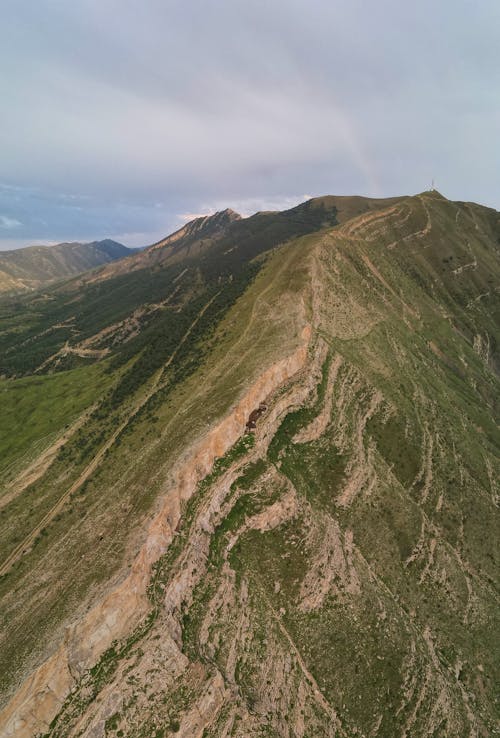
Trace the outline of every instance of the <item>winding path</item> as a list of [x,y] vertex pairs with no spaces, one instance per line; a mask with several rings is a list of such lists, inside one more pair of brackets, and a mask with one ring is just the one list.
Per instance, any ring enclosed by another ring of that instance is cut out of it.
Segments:
[[69,498],[82,486],[98,467],[106,453],[113,445],[118,437],[131,421],[149,400],[152,396],[166,385],[166,381],[160,382],[163,373],[170,365],[195,326],[212,303],[220,293],[219,290],[205,305],[200,311],[165,364],[157,371],[156,376],[149,389],[138,401],[130,411],[125,419],[101,447],[92,460],[83,470],[74,482],[23,540],[4,561],[0,568],[0,576],[4,576],[12,566],[34,542],[36,538],[40,533],[53,519],[60,511]]

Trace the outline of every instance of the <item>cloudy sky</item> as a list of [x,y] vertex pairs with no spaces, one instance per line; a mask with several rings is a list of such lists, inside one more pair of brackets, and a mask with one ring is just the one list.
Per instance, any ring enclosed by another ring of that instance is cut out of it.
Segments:
[[426,190],[435,176],[437,189],[452,199],[471,199],[500,209],[500,0],[420,0],[414,3],[391,0],[19,0],[2,0],[0,7],[0,249],[40,242],[116,237],[128,245],[144,245],[169,232],[191,216],[230,206],[244,213],[289,206],[312,195],[329,193],[386,196]]

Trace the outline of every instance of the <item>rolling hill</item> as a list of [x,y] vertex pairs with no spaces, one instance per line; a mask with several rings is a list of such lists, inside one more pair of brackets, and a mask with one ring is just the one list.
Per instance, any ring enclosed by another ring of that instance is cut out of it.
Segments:
[[131,255],[134,251],[111,239],[86,243],[62,243],[51,246],[31,246],[9,251],[0,251],[0,293],[33,290],[54,281],[64,279],[101,265]]
[[477,204],[449,201],[436,191],[385,200],[326,196],[282,212],[259,213],[244,219],[229,210],[195,221],[144,251],[28,295],[0,299],[1,414],[0,427],[0,733],[5,736],[234,737],[490,736],[500,727],[496,687],[499,681],[499,527],[500,213]]

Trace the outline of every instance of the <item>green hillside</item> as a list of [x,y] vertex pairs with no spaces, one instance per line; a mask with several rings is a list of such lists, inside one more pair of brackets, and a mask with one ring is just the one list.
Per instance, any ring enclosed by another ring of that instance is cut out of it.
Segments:
[[15,293],[31,291],[49,283],[69,277],[134,253],[135,249],[129,249],[121,244],[110,239],[86,243],[62,243],[51,246],[31,246],[9,251],[0,251],[0,293]]
[[500,477],[499,384],[500,354],[500,213],[476,204],[450,202],[435,191],[388,200],[324,197],[280,213],[261,213],[243,220],[229,210],[197,221],[141,253],[33,294],[0,301],[0,389],[7,411],[0,425],[0,622],[0,687],[4,706],[0,716],[1,735],[156,737],[339,736],[490,736],[500,729],[496,687],[499,681],[498,481]]

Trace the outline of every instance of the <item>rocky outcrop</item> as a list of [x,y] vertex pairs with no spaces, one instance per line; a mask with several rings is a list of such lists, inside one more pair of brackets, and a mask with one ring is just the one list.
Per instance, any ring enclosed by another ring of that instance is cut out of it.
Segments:
[[168,547],[180,517],[181,503],[192,495],[199,481],[207,475],[216,459],[224,454],[243,433],[249,416],[267,397],[301,370],[306,362],[311,335],[311,327],[307,324],[302,331],[302,343],[291,355],[277,362],[264,371],[239,400],[231,412],[197,443],[183,461],[176,476],[176,482],[166,494],[161,510],[151,523],[147,537],[127,577],[79,621],[68,627],[64,643],[24,684],[0,714],[0,726],[5,737],[29,738],[39,732],[45,731],[77,679],[98,660],[101,654],[116,640],[124,637],[145,615],[148,609],[147,589],[152,565]]

